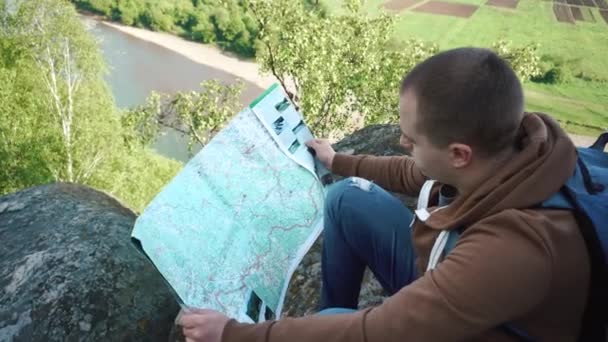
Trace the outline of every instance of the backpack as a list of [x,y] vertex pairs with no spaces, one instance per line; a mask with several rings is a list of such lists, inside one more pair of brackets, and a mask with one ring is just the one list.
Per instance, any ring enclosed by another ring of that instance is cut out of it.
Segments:
[[[608,153],[603,151],[608,143],[608,131],[600,135],[594,144],[586,148],[577,147],[578,157],[575,172],[562,187],[559,192],[540,204],[538,208],[573,210],[589,252],[591,267],[591,278],[589,295],[581,327],[579,341],[606,341],[606,330],[608,326]],[[429,268],[433,268],[437,263],[442,251],[446,256],[455,245],[460,234],[458,230],[442,232],[439,236],[433,249],[429,263]],[[527,333],[509,323],[497,327],[521,341],[535,341]]]
[[606,341],[606,329],[608,321],[608,153],[603,151],[608,141],[608,132],[601,134],[595,143],[587,148],[577,148],[578,158],[575,172],[563,186],[559,192],[541,204],[542,208],[570,209],[574,211],[589,252],[591,265],[591,286],[586,308],[583,319],[579,341]]

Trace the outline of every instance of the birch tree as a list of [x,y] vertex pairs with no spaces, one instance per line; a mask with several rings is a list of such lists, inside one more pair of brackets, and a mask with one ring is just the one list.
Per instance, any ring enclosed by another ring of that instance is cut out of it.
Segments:
[[[23,62],[34,61],[31,70],[42,86],[39,99],[47,105],[41,112],[50,116],[37,118],[42,122],[47,122],[59,133],[62,141],[61,154],[46,165],[56,181],[61,181],[85,183],[89,179],[105,156],[103,149],[91,149],[97,144],[91,144],[91,136],[87,134],[87,124],[92,122],[93,117],[110,116],[114,108],[108,91],[100,81],[103,69],[103,64],[95,42],[78,19],[72,6],[67,2],[60,0],[38,0],[34,1],[14,1],[15,11],[12,16],[12,23],[7,30],[9,35],[24,52]],[[92,109],[91,99],[81,95],[96,88],[103,103],[96,103],[106,107]],[[103,127],[98,127],[100,132],[104,131]]]
[[72,5],[63,0],[25,0],[12,2],[12,9],[0,5],[0,196],[27,187],[59,181],[80,183],[110,193],[135,210],[141,210],[176,173],[181,167],[181,163],[160,156],[148,147],[127,148],[122,140],[127,128],[121,125],[121,117],[103,77],[104,65],[97,43],[80,21]]

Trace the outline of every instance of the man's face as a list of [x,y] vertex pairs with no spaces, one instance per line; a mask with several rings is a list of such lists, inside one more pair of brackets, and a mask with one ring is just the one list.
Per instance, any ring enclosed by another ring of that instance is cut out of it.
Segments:
[[449,150],[446,148],[442,149],[436,147],[430,143],[426,136],[416,130],[417,110],[415,95],[410,91],[406,91],[400,98],[400,125],[401,131],[400,144],[411,153],[412,157],[425,176],[443,183],[449,184],[452,177],[451,172],[452,171],[449,162]]

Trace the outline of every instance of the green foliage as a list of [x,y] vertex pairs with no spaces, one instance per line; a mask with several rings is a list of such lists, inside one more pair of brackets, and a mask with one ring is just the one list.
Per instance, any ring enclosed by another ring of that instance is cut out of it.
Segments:
[[366,124],[396,122],[398,118],[398,91],[400,78],[419,61],[437,51],[436,47],[412,40],[398,49],[391,49],[394,17],[385,15],[370,17],[362,13],[359,1],[348,1],[344,14],[327,16],[308,10],[302,3],[286,0],[251,0],[250,6],[258,24],[261,47],[258,51],[258,60],[264,70],[273,74],[296,103],[302,107],[303,113],[317,135],[338,138],[349,131]]
[[172,108],[178,119],[178,125],[184,126],[189,135],[189,149],[191,152],[194,144],[198,143],[203,145],[207,142],[209,138],[216,134],[235,113],[239,108],[239,96],[244,85],[240,82],[230,86],[225,86],[215,80],[209,80],[200,84],[203,91],[199,92],[194,91],[178,93],[173,100],[169,104],[169,108]]
[[[93,130],[87,125],[97,117],[84,114],[93,111],[100,116],[108,115],[112,110],[112,101],[107,98],[108,91],[99,81],[103,67],[102,60],[98,53],[96,43],[89,36],[76,16],[73,8],[60,1],[41,0],[20,2],[16,11],[6,27],[4,38],[20,51],[19,60],[8,69],[16,75],[5,87],[17,87],[24,92],[16,92],[13,88],[13,97],[23,97],[13,104],[22,104],[28,109],[33,109],[27,118],[32,120],[21,124],[13,118],[6,118],[9,125],[15,129],[28,129],[30,124],[39,129],[50,142],[49,147],[43,155],[47,158],[46,169],[57,181],[83,181],[89,178],[100,154],[87,153],[97,146],[96,140],[92,138],[92,133],[101,136],[112,131],[104,128],[114,123],[107,119],[107,124]],[[12,108],[22,115],[19,105]],[[87,95],[99,93],[89,100]],[[11,138],[22,138],[11,134]]]
[[122,0],[116,2],[111,11],[113,20],[117,20],[127,25],[136,25],[141,26],[139,20],[140,14],[143,9],[141,5],[139,0]]
[[[32,73],[34,69],[30,64],[23,63],[21,60],[17,61],[21,70],[13,68],[0,67],[0,159],[3,163],[0,169],[0,194],[9,193],[31,185],[45,183],[52,179],[53,175],[48,164],[52,162],[60,152],[60,141],[57,135],[53,133],[54,128],[44,114],[44,104],[39,96],[29,90],[36,87],[36,79]],[[7,48],[7,41],[5,36],[0,41],[4,43],[2,49]]]
[[145,104],[126,111],[121,117],[121,121],[122,127],[126,129],[123,134],[123,139],[126,146],[132,150],[139,148],[145,148],[149,146],[154,142],[160,131],[160,123],[157,117],[161,110],[161,95],[155,92],[153,92],[146,100]]
[[115,3],[115,0],[88,0],[84,1],[80,0],[76,0],[75,2],[79,8],[98,14],[108,16],[112,15],[112,9]]
[[180,162],[162,157],[150,149],[144,148],[135,148],[128,152],[123,149],[117,150],[110,160],[102,165],[99,172],[95,175],[91,181],[97,189],[101,189],[117,198],[137,212],[141,212],[160,191],[178,172],[183,167]]
[[493,49],[501,56],[507,60],[518,76],[523,82],[538,77],[542,74],[540,64],[540,57],[538,53],[539,45],[537,44],[530,44],[520,47],[512,48],[511,42],[501,39],[493,45]]
[[173,8],[166,7],[165,3],[154,4],[147,3],[144,10],[139,14],[139,23],[144,27],[149,28],[155,31],[175,32],[174,27]]
[[541,70],[540,75],[536,76],[531,79],[532,81],[537,83],[552,84],[565,84],[571,82],[573,77],[571,69],[563,59],[555,58],[546,55],[541,58],[540,67]]
[[178,131],[188,136],[189,140],[188,148],[191,154],[195,145],[204,146],[212,136],[216,134],[239,109],[239,96],[244,85],[240,82],[226,86],[215,80],[208,80],[201,83],[202,92],[193,91],[179,92],[172,97],[154,93],[147,99],[146,104],[137,107],[127,112],[123,117],[123,125],[129,128],[124,138],[128,146],[148,146],[154,139],[162,127],[168,127]]
[[[565,81],[570,77],[568,77],[566,72],[562,68],[558,66],[555,66],[544,72],[538,81],[545,83],[553,84],[560,83],[565,83]],[[537,81],[537,78],[532,80]]]
[[603,78],[593,71],[581,70],[574,76],[577,78],[587,82],[593,82],[601,84],[608,84],[608,80]]
[[81,23],[72,6],[61,0],[29,0],[16,2],[15,12],[9,12],[2,6],[0,12],[0,157],[4,164],[0,171],[0,195],[35,185],[58,181],[73,182],[88,185],[113,194],[133,208],[141,209],[180,168],[180,164],[151,154],[144,142],[127,149],[122,138],[136,134],[125,131],[134,127],[123,126],[110,93],[102,77],[104,66],[95,41]]
[[[568,62],[557,67],[555,73],[565,75],[565,81],[553,84],[532,82],[524,82],[527,110],[541,110],[558,118],[584,123],[593,120],[600,120],[606,128],[604,113],[608,113],[608,57],[608,38],[606,23],[596,14],[596,22],[578,22],[574,25],[560,23],[556,20],[549,2],[534,0],[519,0],[516,9],[506,10],[487,5],[485,0],[451,0],[448,2],[474,3],[482,6],[469,18],[462,18],[417,12],[410,9],[398,12],[395,38],[402,40],[414,38],[437,43],[442,50],[466,46],[480,46],[489,47],[501,37],[510,41],[519,46],[534,43],[542,43],[540,52],[553,58],[561,58]],[[366,0],[364,8],[371,16],[384,11],[383,5],[387,0]],[[342,0],[322,0],[332,13],[339,12]],[[542,68],[546,73],[552,66]]]
[[194,13],[190,14],[188,20],[184,26],[184,31],[189,32],[187,38],[204,43],[211,43],[215,41],[216,37],[215,31],[215,27],[212,22],[209,14],[202,9]]
[[147,28],[157,31],[164,31],[181,35],[189,39],[205,43],[217,42],[219,46],[246,57],[252,57],[256,54],[257,27],[250,14],[248,8],[247,1],[237,0],[176,0],[172,1],[162,0],[70,0],[80,9],[91,11],[104,15],[113,20],[119,21],[124,24]]

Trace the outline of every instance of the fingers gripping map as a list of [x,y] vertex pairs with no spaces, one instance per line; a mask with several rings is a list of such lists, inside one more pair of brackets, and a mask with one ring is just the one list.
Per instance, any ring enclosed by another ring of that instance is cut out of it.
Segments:
[[245,109],[234,117],[225,128],[214,137],[152,201],[137,220],[132,233],[133,240],[148,257],[171,286],[184,306],[206,308],[220,311],[243,322],[261,321],[270,316],[279,317],[290,278],[298,264],[321,232],[324,190],[318,175],[318,163],[308,151],[304,143],[313,137],[301,116],[287,98],[281,88],[274,85]]

